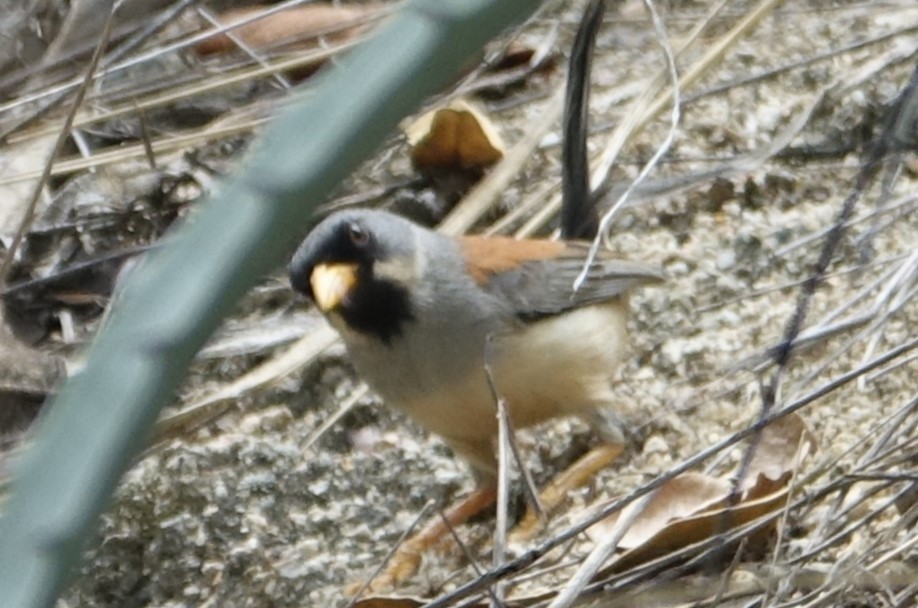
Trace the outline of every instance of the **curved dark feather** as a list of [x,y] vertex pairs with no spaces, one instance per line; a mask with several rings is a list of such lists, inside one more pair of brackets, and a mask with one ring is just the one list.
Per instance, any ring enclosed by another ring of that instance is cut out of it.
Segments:
[[589,84],[594,43],[604,14],[605,4],[603,0],[593,0],[587,7],[576,36],[569,60],[563,127],[562,168],[562,205],[560,223],[561,236],[565,239],[593,239],[598,231],[599,219],[596,207],[597,197],[590,192],[590,180],[587,148],[588,126]]

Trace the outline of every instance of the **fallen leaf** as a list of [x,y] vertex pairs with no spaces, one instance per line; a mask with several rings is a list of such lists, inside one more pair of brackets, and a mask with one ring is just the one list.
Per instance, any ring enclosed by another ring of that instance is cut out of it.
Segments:
[[815,450],[816,440],[798,415],[792,414],[780,418],[768,425],[760,436],[758,444],[749,465],[746,477],[741,485],[741,489],[749,499],[769,494],[786,484],[805,458]]
[[[673,479],[656,491],[647,506],[624,535],[619,544],[620,549],[629,549],[646,542],[672,521],[688,517],[704,509],[721,503],[731,490],[730,482],[698,473],[689,472]],[[596,540],[612,532],[621,514],[617,513],[588,529],[589,536]]]
[[[381,7],[373,4],[361,5],[334,6],[326,4],[311,4],[291,8],[271,14],[231,30],[230,34],[251,48],[261,49],[292,44],[298,49],[315,48],[319,43],[319,36],[338,43],[346,41],[365,31],[369,18],[379,14]],[[232,52],[239,47],[226,33],[216,35],[200,42],[195,47],[196,52],[202,56]],[[250,18],[269,9],[269,6],[251,6],[244,8],[232,9],[219,14],[218,20],[221,24],[230,25]]]
[[[784,488],[771,495],[743,502],[733,507],[708,510],[700,514],[671,521],[643,543],[623,553],[611,563],[605,573],[620,572],[711,538],[752,522],[777,511],[784,507],[789,494],[788,488]],[[762,537],[757,535],[753,542],[760,542]],[[757,534],[769,531],[772,526],[768,526],[765,531],[761,530]]]
[[419,171],[448,170],[462,171],[486,168],[502,158],[504,151],[504,144],[497,130],[485,114],[464,100],[455,100],[447,106],[428,112],[409,125],[405,130],[409,143],[412,147],[411,160]]
[[[778,419],[766,427],[759,437],[755,453],[750,463],[736,504],[729,505],[735,482],[699,473],[688,472],[675,478],[659,488],[619,542],[619,548],[625,550],[603,571],[607,573],[622,571],[655,558],[669,554],[757,520],[783,508],[789,496],[788,484],[804,459],[815,450],[815,439],[799,416],[792,414]],[[588,532],[595,542],[612,533],[619,517],[617,513],[592,527]],[[773,528],[768,525],[762,534]]]

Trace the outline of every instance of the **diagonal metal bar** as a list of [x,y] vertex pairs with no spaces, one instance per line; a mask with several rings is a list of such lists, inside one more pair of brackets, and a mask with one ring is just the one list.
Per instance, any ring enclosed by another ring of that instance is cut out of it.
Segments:
[[247,166],[195,215],[165,239],[166,246],[150,253],[128,282],[118,309],[93,345],[84,371],[66,383],[49,407],[32,447],[21,466],[0,523],[0,604],[6,608],[51,607],[77,564],[86,540],[120,476],[143,446],[160,408],[170,400],[192,357],[234,303],[263,273],[279,265],[307,229],[312,211],[366,157],[374,151],[402,117],[445,84],[484,42],[539,7],[529,0],[420,0],[408,3],[371,38],[318,80],[293,109],[280,116],[256,144]]

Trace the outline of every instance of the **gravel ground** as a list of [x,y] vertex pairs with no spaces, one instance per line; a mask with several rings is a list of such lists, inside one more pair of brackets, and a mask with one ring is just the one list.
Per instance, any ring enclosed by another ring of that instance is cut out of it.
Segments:
[[[671,154],[651,173],[650,184],[664,192],[629,208],[613,228],[611,246],[624,255],[661,264],[670,278],[664,287],[645,289],[632,297],[632,353],[616,389],[623,412],[639,432],[633,450],[576,494],[543,533],[546,537],[570,524],[584,506],[627,492],[754,420],[763,402],[760,384],[772,371],[755,372],[753,361],[780,340],[824,240],[801,241],[833,226],[857,173],[863,138],[908,79],[914,61],[899,60],[917,47],[914,31],[726,89],[721,86],[917,23],[918,10],[907,3],[887,3],[882,11],[866,3],[786,3],[730,52],[722,64],[689,90]],[[430,501],[441,507],[474,486],[466,468],[435,438],[368,395],[312,446],[305,441],[359,386],[341,347],[333,347],[307,369],[242,399],[239,408],[197,432],[162,445],[138,463],[123,480],[80,575],[60,606],[344,606],[343,586],[367,576]],[[914,250],[918,224],[914,198],[918,166],[907,157],[885,206],[892,211],[871,218],[882,192],[873,187],[858,205],[855,222],[842,239],[828,279],[814,296],[806,319],[813,326],[842,303],[853,303],[841,316],[868,310],[879,290],[860,300],[855,296]],[[913,361],[863,384],[849,383],[801,411],[820,446],[814,462],[832,462],[836,479],[859,469],[878,423],[918,395],[918,375]],[[785,373],[779,403],[791,402],[878,354],[914,338],[918,308],[913,297],[891,315],[870,314],[877,323],[840,333],[795,356]],[[621,15],[608,15],[594,64],[593,122],[600,127],[619,121],[626,111],[616,96],[662,66],[656,35],[637,4],[629,2]],[[578,421],[559,420],[519,437],[528,462],[539,480],[549,478],[593,440]],[[500,100],[485,100],[509,141],[517,141],[545,105],[546,94],[563,85],[563,70],[535,77]],[[876,555],[914,539],[914,530],[896,527],[898,513],[889,508],[817,559],[828,562],[870,551]],[[476,575],[459,550],[427,555],[420,572],[401,590],[430,597]],[[538,150],[500,203],[509,209],[559,176],[558,147]],[[250,356],[200,362],[182,395],[188,400],[213,390],[258,362]],[[796,534],[781,547],[781,558],[794,558],[828,533],[820,527],[836,495],[792,516]],[[641,134],[615,167],[615,184],[633,177],[666,135],[665,116]],[[830,101],[817,105],[805,129],[781,155],[737,168],[727,162],[763,150],[822,94]],[[403,148],[385,149],[347,189],[352,193],[410,171]],[[558,50],[568,49],[579,12],[569,8],[545,15],[524,30],[523,39],[539,43],[560,19]],[[666,24],[678,43],[707,9],[705,3],[671,3]],[[458,531],[477,558],[488,564],[493,519],[485,518]],[[276,306],[291,323],[304,323],[299,301],[284,293]],[[716,474],[731,470],[743,452],[735,447],[710,467]],[[900,487],[880,491],[854,511],[873,512]],[[712,27],[721,35],[745,9],[744,3]],[[242,306],[242,320],[258,317],[257,296]],[[591,143],[598,154],[610,132],[599,128]],[[701,51],[691,49],[679,63],[684,67],[695,63]],[[586,541],[575,543],[567,556],[579,556],[590,548]],[[556,581],[546,576],[528,587],[550,586]],[[862,605],[884,605],[868,593]]]

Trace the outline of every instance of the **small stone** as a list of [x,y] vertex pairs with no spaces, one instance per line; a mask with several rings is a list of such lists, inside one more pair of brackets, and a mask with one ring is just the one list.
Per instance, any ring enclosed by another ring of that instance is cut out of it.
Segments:
[[645,455],[661,453],[666,453],[670,451],[669,446],[665,439],[659,435],[652,435],[645,441],[643,451]]
[[735,252],[731,249],[727,249],[718,254],[716,261],[716,265],[719,270],[727,270],[731,268],[735,265],[736,259]]

